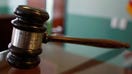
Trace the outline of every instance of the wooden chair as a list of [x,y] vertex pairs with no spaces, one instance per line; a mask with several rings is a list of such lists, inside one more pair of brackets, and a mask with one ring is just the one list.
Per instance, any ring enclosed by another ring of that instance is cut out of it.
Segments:
[[12,15],[0,15],[0,51],[2,51],[8,49],[8,44],[9,44],[11,39],[12,29],[11,20],[15,17]]

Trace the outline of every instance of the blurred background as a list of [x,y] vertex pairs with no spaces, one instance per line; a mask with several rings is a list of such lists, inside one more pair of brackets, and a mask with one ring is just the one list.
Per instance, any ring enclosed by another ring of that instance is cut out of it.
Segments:
[[[49,13],[50,17],[51,18],[47,21],[48,33],[49,34],[56,35],[77,37],[86,38],[99,38],[103,39],[103,38],[107,39],[111,39],[129,43],[132,45],[132,34],[131,36],[132,30],[132,18],[128,12],[127,7],[129,3],[132,0],[77,0],[29,0],[0,0],[0,32],[1,36],[0,41],[0,49],[1,51],[7,49],[7,46],[10,41],[10,39],[12,27],[10,23],[10,20],[14,18],[13,12],[15,8],[19,5],[27,5],[45,10]],[[131,47],[128,51],[124,51],[120,50],[119,51],[111,49],[101,48],[91,47],[79,45],[69,44],[65,44],[64,46],[66,51],[80,56],[92,58],[96,59],[100,61],[105,61],[110,64],[123,68],[125,67],[130,68],[132,69],[132,52],[129,50],[132,50]],[[105,55],[106,56],[108,57],[106,59]]]

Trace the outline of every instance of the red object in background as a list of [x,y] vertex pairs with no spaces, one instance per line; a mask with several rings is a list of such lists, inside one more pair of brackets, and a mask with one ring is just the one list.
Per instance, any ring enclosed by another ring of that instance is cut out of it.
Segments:
[[45,9],[46,5],[46,0],[27,0],[28,5],[34,7],[42,9]]
[[65,0],[54,0],[54,4],[53,13],[53,21],[52,30],[52,34],[63,35],[64,33],[64,19],[65,13],[64,15],[65,11]]
[[129,0],[129,3],[127,5],[127,10],[128,14],[132,16],[132,0]]
[[132,0],[129,0],[129,4],[132,5]]
[[[63,35],[64,33],[64,23],[65,9],[65,0],[54,0],[54,4],[53,8],[54,6],[53,11],[53,17],[52,30],[52,34]],[[44,9],[46,8],[46,0],[26,0],[28,1],[28,5],[30,6],[39,8]]]

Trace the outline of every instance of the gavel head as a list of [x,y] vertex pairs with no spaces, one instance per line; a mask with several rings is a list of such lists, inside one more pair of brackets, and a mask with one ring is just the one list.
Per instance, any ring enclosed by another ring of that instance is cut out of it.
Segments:
[[23,69],[28,69],[36,67],[40,62],[40,59],[38,55],[42,52],[41,46],[42,42],[43,35],[46,30],[46,26],[45,28],[44,23],[48,20],[49,16],[47,12],[45,11],[34,8],[24,5],[19,5],[16,9],[14,13],[15,13],[16,17],[13,21],[12,19],[13,29],[11,42],[8,47],[10,51],[7,56],[7,60],[9,64],[13,67]]

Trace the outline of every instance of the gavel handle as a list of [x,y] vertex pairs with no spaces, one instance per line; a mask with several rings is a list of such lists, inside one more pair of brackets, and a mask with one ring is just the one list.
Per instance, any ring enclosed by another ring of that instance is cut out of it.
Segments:
[[100,39],[95,39],[81,38],[74,38],[70,37],[56,36],[47,36],[48,41],[46,42],[50,41],[55,42],[61,42],[70,43],[77,44],[86,45],[98,47],[107,48],[129,48],[130,47],[129,44],[116,41],[112,40]]

